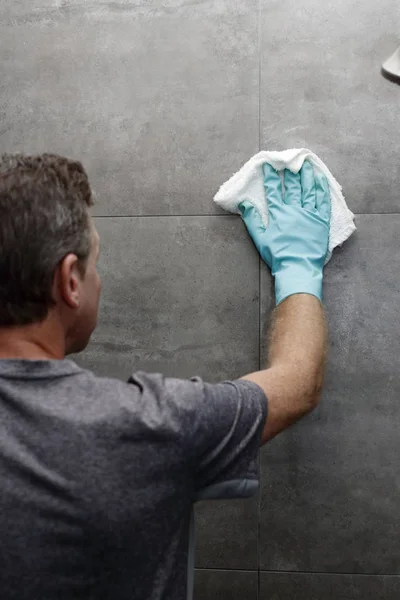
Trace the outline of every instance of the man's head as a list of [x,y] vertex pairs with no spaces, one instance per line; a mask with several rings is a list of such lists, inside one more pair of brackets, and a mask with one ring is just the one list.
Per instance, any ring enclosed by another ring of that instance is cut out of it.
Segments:
[[65,353],[80,351],[85,347],[96,324],[101,283],[96,269],[99,247],[99,239],[89,213],[93,198],[86,173],[79,162],[55,155],[45,154],[39,156],[3,155],[0,159],[0,330],[13,332],[51,321],[62,335]]

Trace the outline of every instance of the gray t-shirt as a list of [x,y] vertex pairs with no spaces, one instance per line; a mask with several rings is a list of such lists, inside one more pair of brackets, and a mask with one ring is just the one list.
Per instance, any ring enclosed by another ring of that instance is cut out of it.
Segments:
[[[185,600],[187,591],[188,523],[193,503],[199,497],[213,496],[212,490],[226,486],[226,495],[245,493],[258,481],[257,454],[267,410],[267,401],[261,388],[250,382],[236,381],[210,385],[197,378],[188,381],[139,372],[132,376],[128,383],[97,377],[68,360],[51,361],[0,360],[0,594],[2,600]],[[245,482],[240,493],[237,482]]]

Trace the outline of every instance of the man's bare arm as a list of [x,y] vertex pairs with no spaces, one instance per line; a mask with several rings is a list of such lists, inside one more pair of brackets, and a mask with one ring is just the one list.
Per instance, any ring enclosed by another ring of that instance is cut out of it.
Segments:
[[238,205],[244,222],[262,258],[270,268],[275,282],[276,309],[270,339],[268,365],[266,370],[245,376],[262,387],[268,399],[269,412],[262,439],[263,444],[307,413],[318,403],[322,386],[327,332],[322,304],[323,271],[328,251],[331,213],[330,191],[327,179],[306,160],[298,173],[284,169],[284,195],[280,176],[270,164],[263,165],[268,214],[268,224],[261,216],[257,208],[247,199]]
[[257,383],[264,391],[268,400],[268,415],[262,437],[262,445],[308,413],[318,404],[322,388],[327,342],[327,327],[322,304],[315,296],[307,294],[294,294],[283,301],[275,310],[269,338],[268,366],[265,370],[249,374],[242,378]]

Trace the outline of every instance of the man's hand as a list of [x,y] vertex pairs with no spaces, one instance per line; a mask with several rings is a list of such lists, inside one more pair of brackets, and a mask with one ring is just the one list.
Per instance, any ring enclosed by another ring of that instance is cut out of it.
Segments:
[[299,293],[307,293],[322,299],[322,288],[323,270],[328,248],[331,206],[328,182],[322,174],[314,173],[312,165],[306,160],[301,170],[297,175],[286,169],[284,175],[285,195],[283,196],[280,175],[268,164],[264,164],[264,181],[268,203],[269,219],[268,227],[263,226],[259,212],[248,202],[242,202],[239,206],[245,224],[261,256],[270,268],[275,280],[275,292],[277,305],[288,296]]

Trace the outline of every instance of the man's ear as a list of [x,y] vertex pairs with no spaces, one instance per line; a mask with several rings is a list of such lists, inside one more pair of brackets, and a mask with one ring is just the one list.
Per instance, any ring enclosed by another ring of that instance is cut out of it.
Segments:
[[66,255],[59,265],[58,270],[58,292],[61,299],[72,309],[77,309],[80,304],[81,284],[82,276],[78,257],[74,254],[71,253]]

